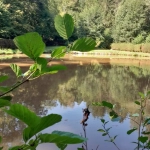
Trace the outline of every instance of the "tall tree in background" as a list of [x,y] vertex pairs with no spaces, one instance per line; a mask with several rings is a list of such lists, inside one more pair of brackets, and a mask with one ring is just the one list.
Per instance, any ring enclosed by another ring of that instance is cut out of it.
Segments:
[[118,9],[115,16],[115,22],[113,34],[114,34],[114,38],[115,42],[132,42],[132,40],[140,34],[142,34],[145,36],[150,29],[149,27],[150,23],[149,16],[148,14],[150,10],[145,0],[126,0],[122,2],[118,8]]
[[2,20],[1,24],[0,33],[2,33],[4,28],[5,29],[6,29],[5,33],[7,33],[7,36],[3,34],[0,34],[0,37],[9,38],[14,38],[15,36],[23,34],[27,32],[34,31],[38,32],[42,35],[44,39],[47,39],[54,34],[53,33],[52,31],[54,30],[53,20],[50,14],[50,12],[47,6],[48,6],[48,4],[47,0],[25,0],[21,1],[17,0],[0,0],[1,4],[0,9],[0,14],[4,15],[3,14],[7,15],[7,21],[6,23],[5,18],[1,19]]
[[111,42],[114,40],[114,42],[143,42],[147,38],[149,39],[145,41],[150,41],[150,24],[150,0],[88,0],[20,0],[0,0],[0,38],[13,38],[18,35],[28,32],[33,31],[37,31],[42,36],[45,41],[52,40],[58,40],[58,35],[54,27],[54,18],[57,14],[62,13],[68,13],[72,15],[74,19],[75,23],[75,31],[72,37],[74,39],[78,37],[89,36],[101,41],[101,47],[105,48],[109,48]]

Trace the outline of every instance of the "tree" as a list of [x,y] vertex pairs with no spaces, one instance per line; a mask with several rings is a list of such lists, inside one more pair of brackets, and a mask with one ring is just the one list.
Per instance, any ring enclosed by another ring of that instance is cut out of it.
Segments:
[[134,0],[130,1],[126,0],[124,2],[123,0],[117,10],[115,17],[115,22],[114,26],[113,35],[115,42],[132,42],[132,40],[140,34],[142,34],[146,36],[145,34],[149,31],[149,25],[150,21],[148,17],[148,13],[149,9],[145,0]]
[[[48,8],[48,4],[47,0],[34,0],[30,1],[30,0],[25,1],[11,0],[1,0],[1,10],[0,8],[1,14],[5,14],[1,16],[0,15],[1,21],[1,27],[0,31],[1,31],[0,37],[7,38],[14,38],[15,36],[23,34],[27,32],[35,31],[42,35],[43,39],[48,39],[51,37],[53,37],[54,29],[53,19]],[[2,34],[4,29],[5,29],[5,33],[7,33],[7,36],[6,34]],[[5,16],[7,19],[7,20],[4,18]]]

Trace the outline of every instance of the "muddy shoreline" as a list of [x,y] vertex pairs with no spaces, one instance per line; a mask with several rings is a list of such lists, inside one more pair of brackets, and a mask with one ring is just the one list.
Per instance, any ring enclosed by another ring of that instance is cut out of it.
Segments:
[[[56,59],[49,62],[49,65],[54,64],[76,64],[80,65],[89,64],[120,64],[127,65],[144,66],[150,66],[150,58],[148,57],[135,57],[123,56],[125,57],[119,56],[111,56],[105,55],[101,56],[91,55],[77,55],[69,54],[64,57],[60,59]],[[34,61],[27,57],[23,54],[12,55],[12,57],[8,59],[5,59],[5,57],[1,55],[0,60],[0,66],[1,68],[9,66],[11,63],[15,63],[20,66],[25,67],[25,66],[29,66],[34,63]],[[50,54],[44,54],[41,56],[47,58],[48,61],[50,61]]]

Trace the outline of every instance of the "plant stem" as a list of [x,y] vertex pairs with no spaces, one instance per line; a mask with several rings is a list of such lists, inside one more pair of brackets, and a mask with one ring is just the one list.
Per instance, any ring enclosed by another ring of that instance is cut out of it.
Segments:
[[[105,123],[104,126],[103,126],[105,131],[107,134],[108,136],[110,140],[111,138],[111,137],[105,126]],[[111,141],[115,146],[118,150],[120,150],[116,143],[113,141]]]
[[36,70],[30,74],[27,79],[26,79],[15,86],[9,90],[2,94],[0,96],[1,97],[9,93],[18,87],[25,83],[29,81],[30,77],[36,72]]

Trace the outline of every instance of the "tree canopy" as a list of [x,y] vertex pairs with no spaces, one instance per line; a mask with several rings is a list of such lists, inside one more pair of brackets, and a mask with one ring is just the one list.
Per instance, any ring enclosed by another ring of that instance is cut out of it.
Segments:
[[72,38],[76,39],[77,37],[81,37],[88,36],[92,37],[98,41],[101,41],[101,47],[107,48],[112,41],[117,42],[132,42],[138,44],[142,42],[149,41],[148,39],[150,32],[150,21],[149,17],[150,13],[150,4],[149,0],[85,0],[25,0],[21,1],[17,0],[0,0],[0,38],[5,38],[10,39],[27,32],[34,31],[38,32],[46,41],[52,40],[58,40],[58,36],[54,27],[54,17],[58,14],[68,13],[72,15],[75,21],[75,30]]

